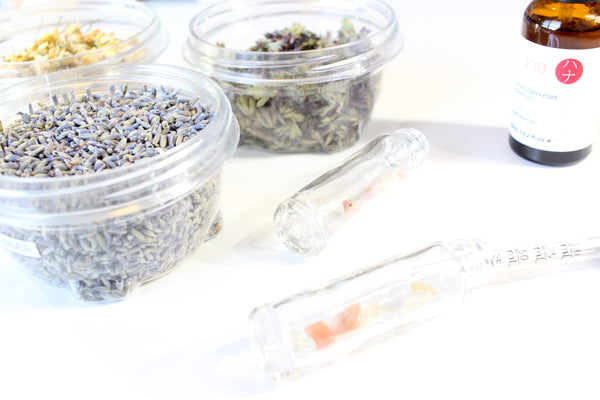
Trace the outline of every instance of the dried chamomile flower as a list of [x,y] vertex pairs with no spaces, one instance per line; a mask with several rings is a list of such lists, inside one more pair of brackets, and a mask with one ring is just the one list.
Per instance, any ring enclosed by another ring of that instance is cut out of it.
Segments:
[[22,52],[3,57],[3,62],[25,62],[47,60],[62,58],[84,53],[109,46],[118,43],[120,40],[114,37],[114,33],[105,33],[97,29],[84,33],[81,29],[80,22],[73,24],[68,24],[61,33],[58,29],[56,29],[43,35],[40,39],[36,40],[33,45]]

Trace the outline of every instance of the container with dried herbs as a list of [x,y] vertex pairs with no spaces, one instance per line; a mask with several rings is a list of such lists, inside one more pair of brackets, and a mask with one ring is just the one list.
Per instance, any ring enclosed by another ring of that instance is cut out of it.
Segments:
[[60,0],[0,13],[0,86],[13,84],[25,78],[59,70],[99,63],[140,62],[152,61],[162,53],[168,42],[168,36],[154,10],[140,2],[109,0]]
[[69,288],[78,298],[88,301],[102,301],[122,299],[143,283],[161,276],[176,267],[204,241],[220,230],[219,196],[221,167],[237,147],[239,131],[226,97],[218,86],[192,71],[170,66],[122,64],[110,66],[94,66],[53,73],[44,78],[35,78],[9,89],[0,104],[0,244],[12,259],[27,271],[49,283]]
[[20,52],[1,57],[3,62],[24,62],[54,59],[73,56],[116,44],[120,41],[111,33],[103,32],[98,29],[87,32],[82,31],[80,22],[73,24],[67,24],[62,32],[56,29],[43,35],[40,39],[36,40],[32,46]]
[[[400,51],[402,42],[393,10],[381,0],[337,2],[279,1],[252,0],[248,2],[225,0],[196,15],[190,24],[190,35],[184,47],[184,58],[198,70],[216,79],[228,95],[241,128],[241,144],[279,152],[334,152],[347,148],[356,143],[363,128],[370,116],[378,91],[382,67]],[[256,32],[255,41],[248,43],[250,32]],[[279,30],[264,32],[269,25]]]

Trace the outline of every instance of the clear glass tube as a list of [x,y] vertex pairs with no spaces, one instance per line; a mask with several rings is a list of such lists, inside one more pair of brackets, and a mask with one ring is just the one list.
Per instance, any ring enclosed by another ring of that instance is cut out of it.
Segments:
[[572,269],[574,265],[584,266],[589,262],[600,258],[600,236],[581,240],[568,240],[550,243],[517,246],[494,250],[490,255],[494,270],[493,283],[500,283],[546,275],[550,273],[559,272],[568,269]]
[[473,280],[465,280],[464,270],[482,269],[491,265],[483,259],[486,253],[478,241],[462,239],[448,244],[434,243],[426,248],[411,254],[394,258],[335,280],[320,287],[308,290],[254,309],[249,318],[249,326],[251,343],[263,366],[270,374],[279,379],[288,378],[335,360],[348,353],[434,317],[450,306],[461,301],[466,292],[472,288]]
[[426,157],[428,152],[428,144],[423,134],[414,128],[403,128],[390,133],[380,135],[333,169],[325,173],[284,201],[278,207],[274,215],[275,230],[285,245],[294,252],[304,255],[314,255],[323,249],[333,234],[355,213],[359,210],[372,198],[378,195],[389,185],[405,179],[414,173]]
[[249,316],[249,331],[251,344],[262,366],[277,379],[290,378],[336,360],[349,353],[427,321],[463,300],[465,294],[490,282],[499,274],[514,273],[513,280],[529,277],[531,271],[552,271],[551,265],[573,266],[600,259],[600,237],[576,241],[569,241],[488,251],[482,241],[470,239],[460,239],[446,244],[434,243],[419,251],[387,260],[379,264],[365,268],[316,288],[309,289],[280,300],[255,308]]

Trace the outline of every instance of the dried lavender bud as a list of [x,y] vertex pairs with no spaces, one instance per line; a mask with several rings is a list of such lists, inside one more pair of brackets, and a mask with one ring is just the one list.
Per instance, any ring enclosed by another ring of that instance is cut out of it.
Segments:
[[[141,284],[162,276],[177,266],[204,241],[210,239],[221,230],[221,220],[218,213],[220,182],[217,177],[208,181],[195,191],[169,204],[159,204],[151,209],[126,216],[106,219],[92,223],[71,223],[57,226],[30,228],[0,225],[0,240],[11,245],[16,240],[34,248],[39,255],[28,254],[10,247],[5,248],[9,254],[21,268],[38,279],[55,286],[69,288],[78,299],[91,302],[119,300],[126,297]],[[57,212],[62,212],[66,203],[56,204]]]
[[[158,200],[154,196],[170,189],[171,182],[156,181],[144,194],[157,203],[144,207],[135,201],[140,194],[128,194],[133,202],[114,213],[107,213],[92,222],[83,222],[73,219],[65,220],[62,225],[21,226],[16,224],[0,224],[0,241],[20,266],[35,276],[54,285],[68,287],[82,300],[91,301],[117,300],[125,297],[140,284],[159,277],[175,267],[204,241],[221,231],[221,220],[218,213],[220,180],[218,175],[174,199]],[[119,168],[162,153],[185,143],[204,129],[214,116],[215,111],[205,106],[197,99],[180,96],[177,90],[144,87],[139,90],[110,86],[108,93],[94,94],[89,90],[81,97],[66,93],[61,102],[53,95],[49,104],[39,104],[19,114],[17,119],[0,130],[0,173],[28,180],[32,177],[45,177],[50,180],[61,176],[99,173],[106,169]],[[43,214],[61,214],[106,207],[111,201],[92,193],[50,201],[28,202],[29,206]],[[176,177],[177,181],[189,186],[185,177]]]
[[4,156],[0,161],[0,174],[19,176],[49,176],[78,175],[116,167],[136,162],[141,159],[154,156],[185,142],[202,130],[214,116],[214,111],[203,108],[198,99],[179,98],[176,90],[162,88],[158,91],[145,86],[138,91],[131,91],[124,85],[118,91],[112,86],[108,94],[92,96],[88,93],[78,102],[73,93],[63,95],[63,103],[54,96],[52,104],[39,104],[36,110],[30,105],[30,113],[19,113],[20,117],[0,132],[0,151]]
[[[220,82],[228,96],[241,128],[241,137],[240,144],[282,152],[305,152],[316,151],[335,152],[349,147],[358,140],[359,131],[369,118],[379,86],[380,72],[360,75],[354,78],[311,84],[272,86],[248,85],[224,81]],[[295,24],[288,28],[266,34],[265,38],[259,39],[250,50],[268,52],[302,51],[326,48],[359,40],[368,34],[366,29],[356,32],[349,18],[344,18],[336,39],[332,41],[331,34],[320,36],[306,29],[303,25]],[[300,65],[294,73],[278,71],[266,71],[264,78],[273,80],[305,77],[306,73]]]

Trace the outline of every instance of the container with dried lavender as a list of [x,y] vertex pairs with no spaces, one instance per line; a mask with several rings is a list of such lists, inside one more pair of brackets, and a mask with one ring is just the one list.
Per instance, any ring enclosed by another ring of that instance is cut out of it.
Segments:
[[238,145],[239,129],[222,89],[201,75],[189,70],[172,66],[120,64],[77,68],[30,79],[5,91],[0,102],[0,244],[13,261],[43,281],[70,289],[78,298],[88,301],[102,301],[122,299],[143,283],[159,277],[176,267],[203,242],[221,229],[219,206],[220,170]]
[[403,44],[393,9],[382,0],[353,1],[255,0],[224,0],[197,14],[190,23],[190,34],[183,48],[184,57],[193,67],[215,79],[225,90],[241,128],[241,144],[279,152],[335,152],[349,147],[355,143],[369,118],[378,93],[383,66],[399,53]]
[[100,63],[110,64],[124,62],[142,63],[152,61],[162,53],[168,43],[169,36],[162,25],[159,17],[154,10],[139,1],[127,0],[56,0],[49,2],[32,4],[10,11],[0,13],[0,86],[7,86],[29,77],[60,70]]

